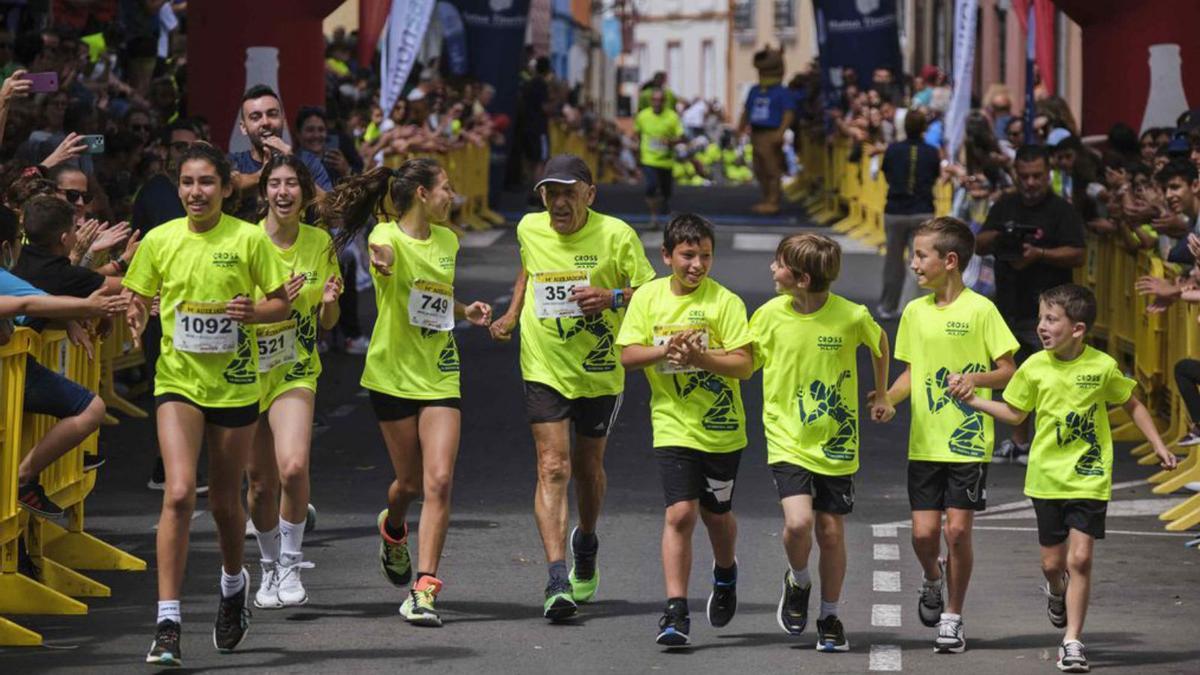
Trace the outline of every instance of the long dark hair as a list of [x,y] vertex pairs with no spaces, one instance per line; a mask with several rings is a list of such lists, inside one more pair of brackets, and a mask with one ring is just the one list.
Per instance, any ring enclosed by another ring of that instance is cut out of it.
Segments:
[[300,185],[302,204],[299,210],[302,211],[310,205],[316,196],[316,187],[310,171],[297,155],[289,155],[275,154],[263,165],[258,185],[258,191],[261,201],[258,211],[258,219],[264,219],[269,211],[269,205],[267,201],[267,190],[270,177],[274,170],[281,167],[290,167],[296,174]]
[[322,217],[325,223],[340,229],[333,241],[334,250],[342,251],[367,224],[371,216],[381,212],[385,196],[389,195],[398,213],[402,216],[412,208],[417,187],[433,189],[443,169],[434,159],[418,158],[406,161],[397,169],[382,167],[345,179],[331,192],[327,194],[322,207]]

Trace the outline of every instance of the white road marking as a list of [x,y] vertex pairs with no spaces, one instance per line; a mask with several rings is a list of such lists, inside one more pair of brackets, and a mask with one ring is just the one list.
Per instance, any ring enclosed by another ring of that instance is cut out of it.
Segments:
[[501,229],[492,229],[494,230],[474,231],[468,231],[460,240],[460,248],[486,248],[491,246],[504,236],[507,230]]
[[889,571],[875,570],[873,573],[873,590],[877,592],[901,592],[901,576],[899,571]]
[[876,543],[874,546],[874,560],[885,561],[892,561],[899,560],[899,548],[898,544],[880,544]]
[[900,646],[896,645],[871,645],[869,659],[869,669],[872,671],[902,671],[902,651]]
[[877,627],[899,627],[902,625],[901,616],[901,605],[881,604],[876,604],[872,606],[872,612],[871,625]]
[[873,536],[879,538],[893,538],[897,536],[897,527],[893,525],[872,525]]

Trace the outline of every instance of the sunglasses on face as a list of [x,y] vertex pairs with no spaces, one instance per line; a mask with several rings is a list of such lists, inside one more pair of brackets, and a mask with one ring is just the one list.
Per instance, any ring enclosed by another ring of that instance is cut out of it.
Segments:
[[75,204],[81,202],[86,205],[92,203],[93,197],[90,193],[72,189],[59,190],[59,191],[69,203]]

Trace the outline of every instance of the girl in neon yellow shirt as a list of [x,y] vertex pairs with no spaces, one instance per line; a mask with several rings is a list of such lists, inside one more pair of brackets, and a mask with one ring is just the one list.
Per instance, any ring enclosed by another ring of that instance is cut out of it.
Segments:
[[253,604],[260,609],[273,609],[304,604],[309,600],[300,578],[303,536],[309,508],[309,462],[316,387],[322,364],[316,347],[317,328],[331,329],[338,320],[342,280],[327,232],[300,222],[302,212],[315,199],[316,189],[307,167],[294,155],[274,155],[262,169],[258,192],[268,208],[262,225],[281,264],[292,272],[288,288],[292,301],[290,316],[283,321],[258,327],[256,338],[260,384],[260,417],[249,467],[250,488],[246,497],[261,553],[262,579]]
[[377,224],[368,238],[378,314],[360,383],[368,390],[396,475],[388,491],[388,505],[377,518],[381,538],[380,563],[384,574],[397,588],[408,584],[414,575],[407,545],[406,510],[413,500],[423,496],[416,580],[399,611],[411,624],[441,626],[434,602],[443,585],[436,575],[449,522],[450,493],[460,434],[459,357],[453,334],[455,319],[464,318],[478,326],[490,325],[492,307],[479,301],[466,305],[454,299],[453,281],[459,240],[450,229],[434,223],[447,222],[454,196],[447,173],[432,159],[413,159],[396,170],[381,167],[341,183],[326,199],[325,221],[342,227],[334,242],[338,249],[348,244],[374,213],[394,220]]

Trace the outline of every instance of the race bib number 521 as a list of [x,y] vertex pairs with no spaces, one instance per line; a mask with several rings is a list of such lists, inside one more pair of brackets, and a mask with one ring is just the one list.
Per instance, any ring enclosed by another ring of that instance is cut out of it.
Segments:
[[296,330],[297,324],[295,320],[289,320],[282,322],[257,327],[256,340],[259,359],[259,372],[269,372],[279,365],[295,362],[297,358],[296,345]]
[[219,302],[185,302],[178,303],[175,312],[173,346],[180,351],[193,353],[231,353],[237,349],[237,327],[234,320],[226,314],[227,303]]
[[540,272],[532,274],[535,308],[535,316],[540,319],[545,319],[582,316],[582,311],[577,302],[570,299],[575,288],[589,286],[589,276],[586,270],[573,270],[562,272]]

